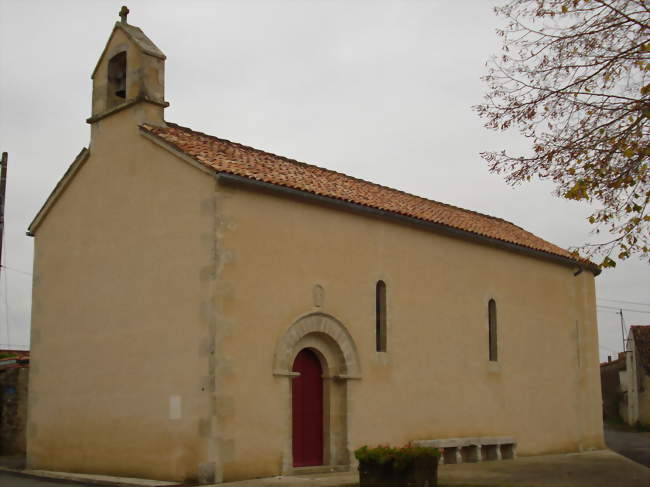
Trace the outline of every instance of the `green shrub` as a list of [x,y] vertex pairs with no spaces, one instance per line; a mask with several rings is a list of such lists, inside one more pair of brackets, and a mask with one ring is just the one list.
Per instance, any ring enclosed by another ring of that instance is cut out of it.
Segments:
[[646,424],[642,423],[639,421],[637,421],[634,425],[634,429],[638,432],[650,432],[650,424]]
[[354,451],[355,456],[360,463],[378,465],[398,471],[402,471],[411,467],[417,459],[431,458],[436,460],[440,457],[440,453],[439,449],[430,447],[415,446],[408,444],[399,448],[382,445],[374,447],[369,447],[365,445]]

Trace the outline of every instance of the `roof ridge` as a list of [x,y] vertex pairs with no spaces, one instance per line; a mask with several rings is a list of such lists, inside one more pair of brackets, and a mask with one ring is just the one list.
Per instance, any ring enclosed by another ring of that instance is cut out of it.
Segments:
[[312,167],[325,171],[347,177],[348,178],[409,196],[465,212],[470,213],[512,225],[527,233],[531,233],[518,225],[502,218],[457,206],[410,193],[402,190],[370,181],[314,164],[308,163],[270,152],[240,143],[212,135],[172,122],[165,121],[166,125],[177,127],[208,138],[234,145],[246,150],[249,150],[283,160],[290,163]]
[[501,218],[426,198],[319,166],[269,152],[208,134],[171,122],[166,122],[166,126],[156,126],[149,124],[140,124],[142,130],[191,157],[199,163],[221,172],[339,200],[431,223],[439,226],[457,230],[492,241],[529,249],[542,255],[558,257],[581,267],[586,265],[597,276],[600,272],[599,268],[587,259],[550,242],[521,227]]

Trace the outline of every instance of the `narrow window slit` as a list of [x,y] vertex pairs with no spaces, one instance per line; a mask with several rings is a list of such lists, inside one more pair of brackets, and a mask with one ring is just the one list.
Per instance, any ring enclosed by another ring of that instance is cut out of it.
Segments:
[[490,299],[488,304],[489,322],[489,361],[498,361],[497,333],[497,316],[496,303],[494,299]]
[[386,310],[386,284],[381,280],[376,283],[376,352],[387,352]]

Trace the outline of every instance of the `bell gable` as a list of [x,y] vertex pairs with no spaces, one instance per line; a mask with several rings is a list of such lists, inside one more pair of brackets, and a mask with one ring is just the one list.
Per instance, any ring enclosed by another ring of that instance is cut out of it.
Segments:
[[[164,99],[164,63],[166,58],[163,52],[137,27],[127,23],[128,10],[124,6],[120,12],[121,21],[116,22],[112,32],[91,76],[93,83],[92,106],[92,116],[87,120],[90,124],[115,112],[139,102],[150,103],[164,108],[169,105]],[[160,110],[160,122],[162,122],[162,110]]]

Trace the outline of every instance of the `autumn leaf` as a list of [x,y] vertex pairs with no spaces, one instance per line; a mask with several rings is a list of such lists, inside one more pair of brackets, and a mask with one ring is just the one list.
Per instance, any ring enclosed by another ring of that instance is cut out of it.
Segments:
[[583,244],[580,248],[590,259],[599,256],[602,267],[615,267],[615,259],[624,260],[638,254],[650,262],[650,169],[650,85],[648,77],[650,70],[650,8],[639,8],[639,2],[626,0],[593,1],[581,0],[507,0],[495,9],[497,14],[506,18],[506,27],[498,32],[503,50],[509,54],[488,63],[486,102],[474,108],[485,121],[486,127],[495,130],[518,129],[530,142],[531,152],[523,157],[506,150],[482,153],[492,172],[502,175],[509,184],[514,185],[537,178],[551,180],[556,186],[556,194],[569,200],[587,201],[597,206],[588,220],[596,238],[611,237]]
[[616,262],[612,259],[610,257],[606,256],[600,264],[600,267],[605,268],[611,268],[616,267]]

